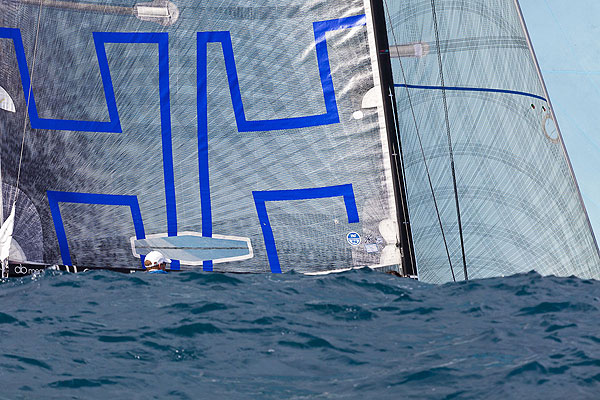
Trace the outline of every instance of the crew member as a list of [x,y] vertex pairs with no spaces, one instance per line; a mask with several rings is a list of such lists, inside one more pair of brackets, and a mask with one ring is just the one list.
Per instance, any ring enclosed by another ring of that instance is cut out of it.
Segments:
[[169,272],[166,269],[166,264],[171,262],[171,260],[164,257],[162,253],[158,251],[152,251],[146,255],[145,258],[144,264],[148,273],[152,273],[165,274]]

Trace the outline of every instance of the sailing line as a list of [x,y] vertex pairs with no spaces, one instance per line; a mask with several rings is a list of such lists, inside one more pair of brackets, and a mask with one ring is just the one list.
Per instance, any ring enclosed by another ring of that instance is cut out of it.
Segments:
[[28,111],[27,109],[31,101],[33,80],[35,72],[35,68],[39,35],[41,20],[43,0],[40,0],[36,27],[36,31],[34,43],[33,58],[31,73],[27,72],[31,77],[29,84],[25,110],[24,113],[24,118],[22,136],[16,182],[15,187],[15,192],[12,205],[13,209],[15,207],[18,195],[22,164],[25,142],[26,130],[28,119]]

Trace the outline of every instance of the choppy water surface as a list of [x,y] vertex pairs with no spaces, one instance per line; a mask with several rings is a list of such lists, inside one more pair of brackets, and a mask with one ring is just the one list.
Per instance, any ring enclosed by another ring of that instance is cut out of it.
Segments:
[[272,275],[230,275],[211,273],[174,273],[167,275],[121,274],[108,272],[46,273],[35,278],[14,279],[0,284],[0,398],[225,398],[484,398],[598,398],[600,371],[600,282],[568,278],[542,277],[533,273],[509,277],[435,286],[368,271],[357,271],[313,278],[296,274]]

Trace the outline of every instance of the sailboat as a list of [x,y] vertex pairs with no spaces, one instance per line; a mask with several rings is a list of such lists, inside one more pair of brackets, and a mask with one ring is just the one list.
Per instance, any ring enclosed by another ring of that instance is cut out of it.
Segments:
[[156,249],[172,260],[171,270],[278,273],[292,271],[315,274],[368,266],[434,283],[513,274],[535,270],[542,274],[599,277],[599,253],[517,0],[388,0],[232,1],[213,2],[181,0],[128,1],[0,0],[0,152],[4,245],[3,276],[20,276],[55,264],[74,272],[88,268],[143,269],[144,255]]

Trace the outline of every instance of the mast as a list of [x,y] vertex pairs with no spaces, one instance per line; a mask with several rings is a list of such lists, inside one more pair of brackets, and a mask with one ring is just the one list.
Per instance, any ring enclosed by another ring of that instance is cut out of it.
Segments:
[[379,71],[384,108],[385,121],[392,167],[392,175],[400,235],[400,243],[402,258],[402,266],[404,275],[417,275],[416,263],[413,248],[413,243],[409,217],[404,175],[400,135],[395,102],[395,93],[387,32],[385,20],[385,14],[383,0],[370,0]]

